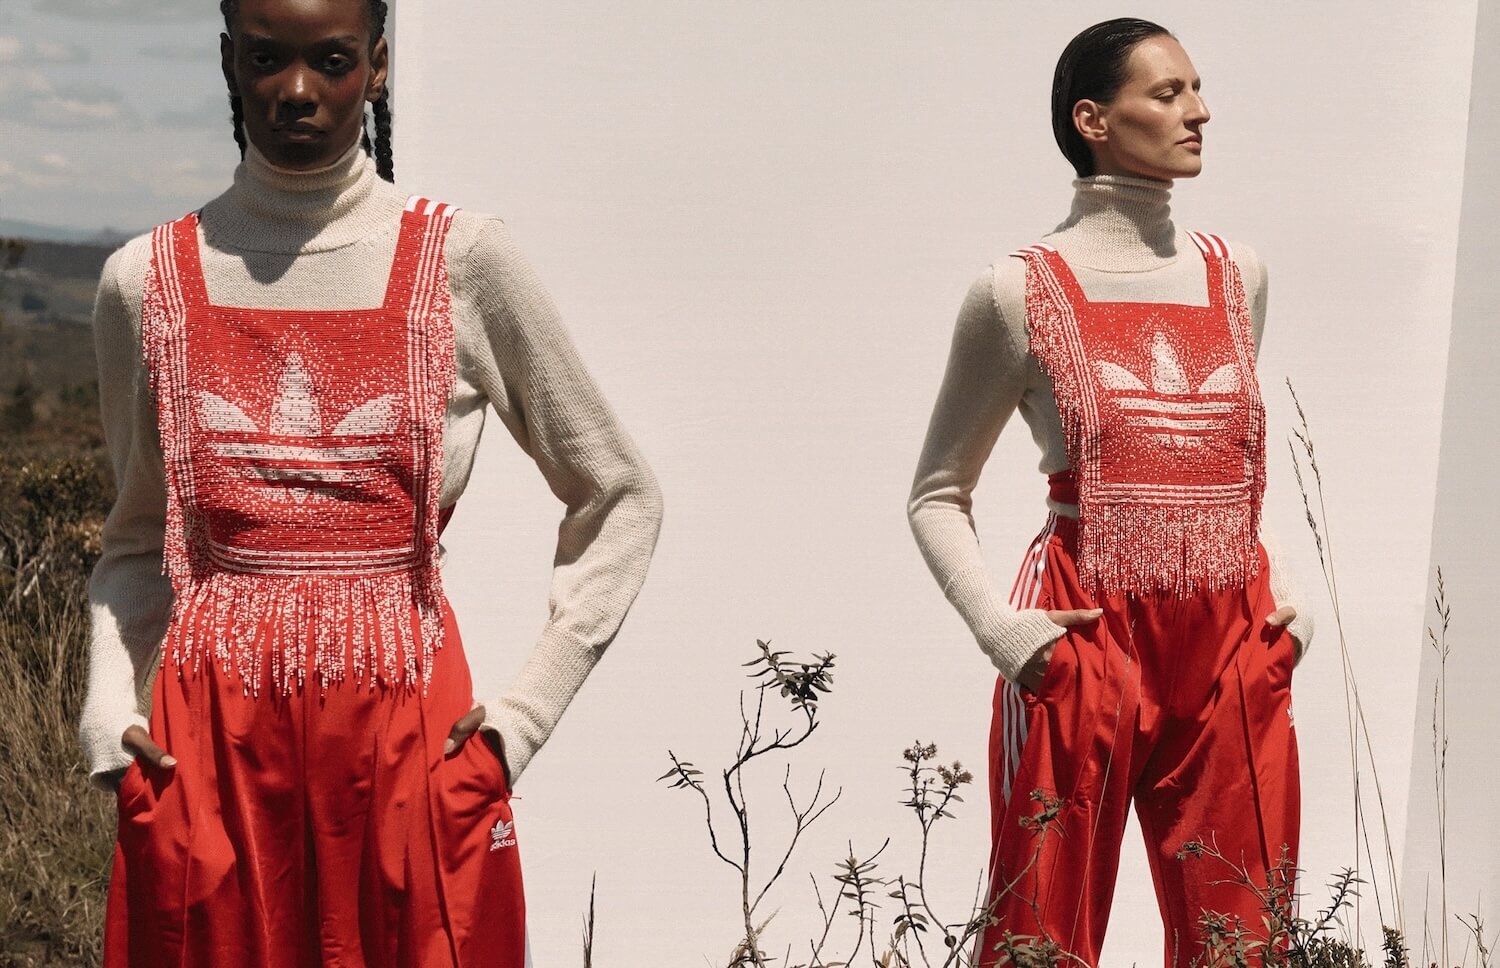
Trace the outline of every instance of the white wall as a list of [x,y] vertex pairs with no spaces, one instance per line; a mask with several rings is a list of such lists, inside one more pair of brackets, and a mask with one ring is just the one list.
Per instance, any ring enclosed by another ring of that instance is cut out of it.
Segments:
[[[1500,788],[1493,766],[1496,744],[1500,739],[1500,710],[1494,703],[1500,680],[1485,622],[1500,564],[1500,507],[1495,500],[1497,463],[1496,423],[1500,385],[1500,279],[1494,271],[1500,260],[1500,196],[1492,182],[1500,145],[1500,2],[1481,0],[1474,49],[1487,52],[1474,63],[1450,353],[1446,383],[1432,548],[1433,581],[1440,567],[1450,614],[1446,676],[1437,648],[1424,649],[1414,721],[1408,840],[1403,875],[1408,921],[1427,925],[1422,937],[1426,949],[1440,953],[1444,889],[1437,788],[1441,750],[1434,747],[1434,713],[1443,719],[1439,698],[1446,695],[1446,815],[1448,936],[1453,964],[1473,947],[1469,933],[1455,918],[1478,914],[1491,925],[1484,938],[1492,948],[1500,911],[1500,812],[1495,805]],[[1442,628],[1435,604],[1426,617],[1435,632]]]
[[[930,578],[909,535],[902,508],[961,296],[983,265],[1050,229],[1068,210],[1070,171],[1051,143],[1046,100],[1056,54],[1079,28],[1122,12],[1114,5],[866,0],[519,4],[452,0],[398,4],[397,156],[406,186],[504,217],[562,306],[583,355],[660,474],[668,518],[650,580],[622,634],[522,783],[518,808],[537,965],[580,964],[578,930],[591,874],[599,872],[599,964],[723,963],[736,936],[734,875],[709,857],[696,804],[657,783],[669,747],[706,768],[734,746],[739,668],[760,636],[786,649],[836,651],[840,668],[824,728],[797,758],[804,784],[824,765],[846,795],[802,846],[776,902],[782,944],[810,934],[812,902],[805,874],[896,834],[887,870],[910,869],[911,822],[898,804],[900,750],[920,736],[981,772],[993,674]],[[1283,443],[1292,417],[1282,378],[1296,381],[1319,444],[1349,644],[1364,697],[1398,856],[1403,837],[1453,289],[1475,2],[1210,5],[1162,0],[1129,11],[1171,26],[1196,61],[1212,108],[1202,178],[1175,191],[1179,221],[1253,244],[1270,265],[1273,297],[1261,370],[1273,428],[1267,513],[1299,573],[1322,630],[1296,684],[1305,794],[1304,862],[1313,896],[1331,871],[1355,863],[1344,700],[1335,630]],[[497,687],[520,663],[543,618],[557,507],[505,433],[494,429],[453,527],[448,578],[479,684]],[[995,574],[1008,574],[1044,515],[1033,444],[1018,422],[1004,434],[976,499],[981,532]],[[1149,965],[1162,957],[1149,878],[1132,832],[1104,963]],[[956,915],[972,891],[988,847],[985,797],[978,785],[939,843],[930,877]],[[774,783],[761,790],[763,823],[783,811]]]

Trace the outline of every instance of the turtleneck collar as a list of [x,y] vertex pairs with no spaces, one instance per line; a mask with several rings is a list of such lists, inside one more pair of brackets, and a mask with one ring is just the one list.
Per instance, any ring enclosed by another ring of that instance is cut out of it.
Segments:
[[394,197],[394,188],[377,177],[374,163],[357,142],[329,166],[305,171],[282,169],[269,162],[253,145],[247,148],[244,161],[236,168],[232,188],[204,210],[204,231],[214,244],[252,252],[294,254],[329,250],[352,244],[387,226],[389,206],[378,203],[387,195]]
[[1175,231],[1170,212],[1170,183],[1128,176],[1095,175],[1073,181],[1075,192],[1069,216],[1048,239],[1071,264],[1101,271],[1134,272],[1158,268],[1174,263],[1177,256]]

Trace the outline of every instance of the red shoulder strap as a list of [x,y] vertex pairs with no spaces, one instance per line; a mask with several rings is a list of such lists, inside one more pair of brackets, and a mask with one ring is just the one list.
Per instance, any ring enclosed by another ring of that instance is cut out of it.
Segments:
[[162,227],[163,237],[154,254],[161,263],[162,282],[173,290],[188,308],[198,308],[209,304],[198,241],[199,216],[197,212],[192,212]]
[[1207,274],[1208,293],[1211,308],[1221,308],[1225,303],[1224,294],[1225,290],[1224,279],[1229,267],[1233,266],[1231,251],[1227,243],[1220,236],[1194,231],[1188,232],[1204,257]]
[[451,221],[458,209],[452,205],[413,195],[408,200],[403,212],[397,246],[384,302],[385,309],[402,310],[411,304],[413,294],[435,280],[442,270],[443,248]]
[[1070,303],[1078,305],[1088,301],[1079,282],[1069,266],[1054,247],[1045,243],[1039,243],[1011,252],[1012,257],[1020,258],[1030,263],[1035,260],[1049,268],[1058,285]]

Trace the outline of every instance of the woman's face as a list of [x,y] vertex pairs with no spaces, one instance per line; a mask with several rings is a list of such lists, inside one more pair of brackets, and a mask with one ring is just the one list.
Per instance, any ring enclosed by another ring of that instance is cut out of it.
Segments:
[[1074,122],[1093,150],[1098,174],[1128,175],[1166,181],[1196,175],[1201,171],[1202,128],[1211,116],[1200,94],[1200,79],[1185,51],[1176,40],[1164,34],[1146,39],[1132,48],[1127,61],[1127,80],[1109,103],[1081,100],[1074,107]]
[[363,130],[365,103],[377,100],[386,82],[387,52],[384,38],[370,46],[371,25],[366,0],[241,0],[232,35],[221,36],[222,67],[231,92],[242,97],[245,136],[274,166],[306,171],[331,164],[359,138]]

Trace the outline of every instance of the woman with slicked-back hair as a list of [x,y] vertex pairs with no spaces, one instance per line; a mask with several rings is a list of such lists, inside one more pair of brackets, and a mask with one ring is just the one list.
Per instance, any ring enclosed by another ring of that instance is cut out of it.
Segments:
[[[644,578],[660,524],[660,495],[652,474],[581,364],[550,300],[498,220],[395,190],[384,0],[223,0],[222,60],[242,162],[229,189],[199,210],[128,243],[105,266],[95,312],[103,417],[118,488],[91,585],[91,670],[80,730],[94,780],[119,794],[119,830],[105,925],[105,966],[521,968],[527,955],[513,787],[617,631]],[[469,477],[488,405],[493,407],[563,504],[548,618],[519,678],[498,697],[476,704],[457,624],[442,592],[440,535]],[[149,720],[137,697],[150,681]]]
[[[1174,225],[1168,203],[1173,182],[1200,173],[1208,111],[1192,61],[1165,27],[1124,17],[1092,26],[1073,39],[1058,61],[1052,93],[1053,134],[1077,175],[1072,210],[1057,229],[981,274],[963,305],[908,506],[916,540],[942,588],[998,671],[990,742],[992,841],[987,894],[991,918],[978,943],[977,965],[1016,964],[1015,946],[1034,944],[1098,965],[1128,809],[1135,802],[1164,922],[1167,966],[1197,964],[1205,953],[1204,915],[1223,917],[1226,928],[1264,939],[1262,900],[1236,879],[1291,888],[1298,854],[1299,787],[1289,681],[1313,631],[1280,562],[1261,541],[1261,502],[1265,481],[1265,418],[1254,365],[1266,312],[1266,270],[1250,247]],[[1048,515],[1012,586],[1002,586],[986,572],[973,525],[971,496],[1000,431],[1018,409],[1040,448]]]

